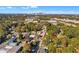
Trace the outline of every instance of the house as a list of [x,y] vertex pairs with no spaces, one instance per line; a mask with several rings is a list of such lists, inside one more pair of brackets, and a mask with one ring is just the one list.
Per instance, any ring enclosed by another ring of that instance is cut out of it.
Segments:
[[61,31],[59,27],[55,32],[52,33],[52,38],[57,38],[58,34],[60,34]]
[[33,23],[38,23],[38,21],[33,21]]
[[16,37],[18,38],[19,37],[19,33],[17,32],[13,32]]
[[35,35],[30,35],[29,37],[32,39],[36,38],[35,37]]
[[17,53],[20,49],[22,47],[20,43],[18,46],[5,45],[0,45],[0,53]]
[[11,25],[12,27],[13,30],[17,25],[18,22],[17,21],[13,21]]
[[34,18],[35,17],[28,17],[24,20],[27,22],[33,22]]
[[33,22],[33,19],[29,18],[24,20],[27,22]]
[[24,32],[22,34],[24,38],[25,36],[26,40],[29,36],[29,33],[28,32]]
[[17,39],[16,35],[12,35],[13,42],[17,41]]
[[48,22],[54,25],[57,25],[57,21],[55,19],[51,18],[52,19],[48,20]]
[[18,46],[14,46],[10,49],[6,52],[8,53],[17,53],[22,47],[22,45],[20,43]]
[[42,37],[44,37],[46,33],[45,32],[41,32],[40,35]]
[[21,34],[23,35],[23,36],[26,41],[29,41],[29,33],[27,32],[25,32]]
[[9,51],[12,47],[13,46],[4,45],[0,45],[0,53],[7,53],[7,51]]
[[43,48],[39,48],[37,52],[38,53],[48,53],[48,50]]

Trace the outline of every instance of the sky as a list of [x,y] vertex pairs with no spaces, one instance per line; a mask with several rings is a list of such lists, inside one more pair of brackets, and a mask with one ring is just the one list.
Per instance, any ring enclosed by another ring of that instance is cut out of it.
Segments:
[[53,14],[79,14],[79,6],[0,6],[0,13],[3,14],[25,14],[36,13],[40,13]]

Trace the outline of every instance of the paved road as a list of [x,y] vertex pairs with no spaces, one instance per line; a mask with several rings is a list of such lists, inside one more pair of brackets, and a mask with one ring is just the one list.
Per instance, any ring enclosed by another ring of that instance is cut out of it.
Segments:
[[18,52],[18,50],[22,47],[21,43],[19,46],[15,46],[8,51],[7,53],[14,53]]

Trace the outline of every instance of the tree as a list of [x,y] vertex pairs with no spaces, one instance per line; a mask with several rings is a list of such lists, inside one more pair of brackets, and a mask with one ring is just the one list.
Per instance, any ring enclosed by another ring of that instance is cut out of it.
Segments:
[[51,53],[55,53],[56,52],[56,48],[53,43],[49,43],[51,44],[48,44],[48,52]]
[[73,46],[74,48],[78,48],[79,46],[79,39],[75,38],[72,38],[70,43],[72,47]]
[[25,53],[30,51],[30,47],[31,47],[29,43],[25,41],[22,42],[22,48],[23,46],[22,52]]
[[63,54],[64,53],[75,53],[76,51],[74,47],[73,46],[69,46],[62,49]]
[[17,26],[15,29],[16,32],[20,33],[21,31],[21,26]]
[[21,27],[21,32],[26,32],[26,27],[24,26]]
[[62,53],[62,48],[56,48],[56,53]]
[[7,32],[3,30],[5,29],[0,28],[0,37],[4,35],[4,34]]
[[19,36],[19,40],[22,41],[24,39],[22,34],[20,32]]

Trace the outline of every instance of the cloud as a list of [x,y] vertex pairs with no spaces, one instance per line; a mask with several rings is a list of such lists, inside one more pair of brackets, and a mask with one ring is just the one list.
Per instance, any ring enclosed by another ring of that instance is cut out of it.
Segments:
[[48,12],[43,11],[43,13],[50,14],[79,14],[79,12],[75,11],[66,11],[61,10],[57,11],[46,11]]
[[29,7],[25,6],[27,7],[20,7],[23,9],[29,9]]
[[6,7],[10,9],[12,8],[14,8],[10,6]]
[[57,11],[44,11],[39,10],[35,11],[31,11],[28,13],[39,13],[50,14],[79,14],[79,12],[75,11],[65,11],[61,10]]
[[26,9],[32,9],[30,8],[34,9],[33,8],[35,9],[39,7],[36,6],[25,6],[21,8]]
[[30,6],[30,8],[38,8],[38,6]]

